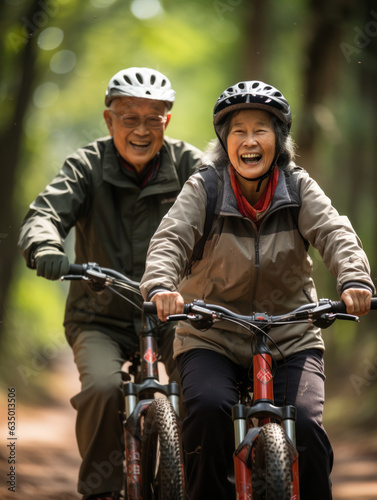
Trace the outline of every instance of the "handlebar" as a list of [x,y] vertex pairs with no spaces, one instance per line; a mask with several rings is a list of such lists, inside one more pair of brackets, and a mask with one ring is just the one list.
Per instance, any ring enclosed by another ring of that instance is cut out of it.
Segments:
[[156,304],[153,302],[144,302],[143,305],[143,310],[145,314],[154,315],[158,314],[157,313],[157,311]]
[[139,288],[139,282],[134,281],[119,272],[109,268],[101,267],[96,263],[90,262],[89,263],[77,264],[70,264],[68,274],[60,277],[62,281],[67,281],[65,280],[74,281],[81,280],[88,281],[88,280],[93,282],[100,286],[106,287],[110,284],[114,283],[118,280],[134,287],[137,289]]
[[[219,320],[240,321],[246,324],[262,327],[272,327],[288,323],[309,322],[321,328],[326,328],[332,324],[335,319],[359,321],[357,316],[349,315],[346,311],[346,307],[343,301],[332,301],[328,299],[321,299],[319,302],[306,304],[294,310],[281,315],[268,315],[264,313],[254,313],[249,316],[239,315],[223,307],[211,304],[207,304],[200,300],[196,300],[189,304],[185,304],[183,314],[173,315],[167,317],[168,321],[187,320],[193,324],[197,323],[200,329],[205,328],[210,328],[214,322]],[[157,314],[155,302],[144,302],[143,307],[144,313],[149,314]],[[371,310],[377,310],[377,298],[371,298]]]

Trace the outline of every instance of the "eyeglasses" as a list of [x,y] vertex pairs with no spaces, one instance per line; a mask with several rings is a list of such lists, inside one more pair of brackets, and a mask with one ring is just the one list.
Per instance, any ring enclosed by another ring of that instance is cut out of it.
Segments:
[[121,120],[123,126],[129,128],[134,128],[138,127],[141,123],[145,124],[146,128],[151,129],[158,129],[162,127],[166,123],[167,117],[159,115],[150,115],[145,117],[141,117],[138,115],[126,114],[122,116],[116,113],[112,110],[109,110],[114,114]]

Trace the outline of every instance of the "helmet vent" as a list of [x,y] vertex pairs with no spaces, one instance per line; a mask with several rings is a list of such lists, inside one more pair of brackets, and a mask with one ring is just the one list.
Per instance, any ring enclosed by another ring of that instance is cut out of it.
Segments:
[[105,101],[107,107],[115,96],[120,96],[125,97],[127,96],[153,99],[165,102],[170,109],[175,99],[175,92],[171,87],[169,79],[161,73],[153,69],[145,68],[132,67],[120,71],[112,77],[106,90]]
[[289,104],[279,90],[270,85],[257,80],[251,81],[242,81],[234,85],[227,88],[220,96],[217,101],[213,111],[213,122],[215,126],[215,131],[218,132],[217,127],[221,127],[224,122],[224,118],[227,114],[239,109],[247,108],[252,109],[261,109],[275,115],[289,131],[292,120]]

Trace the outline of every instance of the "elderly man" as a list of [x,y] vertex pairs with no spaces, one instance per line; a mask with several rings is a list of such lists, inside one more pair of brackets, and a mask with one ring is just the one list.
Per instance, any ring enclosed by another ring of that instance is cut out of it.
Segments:
[[[64,250],[63,242],[71,228],[75,227],[76,262],[97,262],[100,266],[112,268],[138,281],[143,275],[148,244],[160,221],[172,205],[187,178],[192,174],[201,156],[200,151],[187,143],[164,136],[175,94],[167,77],[157,71],[146,68],[128,68],[117,73],[111,78],[106,92],[104,116],[110,135],[83,147],[67,158],[60,172],[30,206],[22,226],[19,244],[28,266],[47,279],[55,280],[68,271],[69,262]],[[120,413],[123,408],[123,399],[121,390],[120,369],[128,354],[138,349],[138,333],[141,318],[132,307],[114,297],[109,303],[98,302],[98,296],[81,282],[72,282],[67,301],[64,325],[68,341],[72,347],[82,386],[81,392],[70,400],[77,411],[76,435],[82,460],[79,477],[79,490],[85,500],[118,498],[122,485],[122,463],[111,463],[114,452],[122,450],[122,429]],[[172,357],[173,332],[167,328],[161,342],[160,351],[170,378],[176,379]],[[105,473],[101,474],[101,464],[108,464]]]

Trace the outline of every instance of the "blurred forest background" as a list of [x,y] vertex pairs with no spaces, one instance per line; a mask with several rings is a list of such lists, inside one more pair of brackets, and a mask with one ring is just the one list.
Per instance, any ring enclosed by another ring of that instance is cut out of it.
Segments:
[[[360,237],[370,260],[373,280],[377,272],[377,169],[375,164],[377,156],[376,124],[377,118],[377,7],[371,0],[288,0],[3,0],[0,4],[0,107],[0,371],[3,387],[17,387],[18,396],[25,402],[42,401],[48,388],[49,367],[66,347],[62,325],[66,287],[61,282],[48,282],[26,268],[17,248],[19,228],[29,204],[57,172],[68,154],[107,133],[103,118],[104,94],[110,77],[120,69],[131,66],[145,66],[157,69],[169,76],[177,95],[167,135],[188,141],[202,149],[214,135],[211,119],[213,106],[218,95],[228,86],[244,79],[261,79],[279,88],[291,104],[293,115],[292,134],[298,145],[298,162],[318,181],[340,212],[348,215]],[[358,324],[340,322],[324,332],[327,349],[326,359],[329,389],[326,418],[341,425],[343,412],[347,410],[347,421],[364,428],[374,422],[377,415],[377,371],[376,318],[371,314]],[[336,299],[335,280],[323,266],[316,252],[311,250],[320,296]],[[72,237],[68,237],[67,246],[72,257]],[[349,403],[357,410],[350,415]]]

